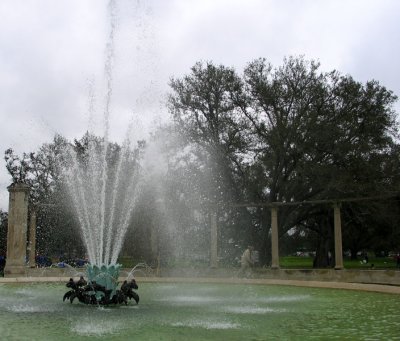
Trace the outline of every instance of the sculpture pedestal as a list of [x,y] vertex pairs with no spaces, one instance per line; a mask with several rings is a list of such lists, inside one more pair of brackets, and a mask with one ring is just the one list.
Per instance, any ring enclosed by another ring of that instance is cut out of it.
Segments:
[[[110,297],[114,297],[118,285],[119,271],[122,265],[118,264],[106,266],[104,265],[100,267],[95,265],[89,264],[87,266],[87,275],[89,283],[94,283],[94,282],[98,285],[105,287],[106,290],[111,290],[111,294]],[[100,301],[104,293],[99,291],[96,294],[97,301]]]

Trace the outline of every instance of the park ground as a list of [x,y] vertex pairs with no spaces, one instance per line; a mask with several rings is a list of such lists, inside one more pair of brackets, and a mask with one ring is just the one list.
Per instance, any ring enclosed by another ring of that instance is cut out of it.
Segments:
[[[374,270],[372,269],[381,270],[389,269],[393,270],[397,268],[396,260],[394,256],[382,257],[378,257],[370,256],[367,263],[360,258],[356,259],[344,258],[343,263],[345,269]],[[313,269],[313,257],[309,256],[284,256],[280,258],[280,267],[283,269]],[[185,267],[190,266],[207,267],[209,266],[208,262],[185,262],[182,261],[178,262],[171,262],[163,266],[166,267]],[[140,260],[135,260],[130,257],[120,257],[118,262],[126,268],[132,268],[137,264],[141,262]],[[241,266],[238,262],[237,267]],[[236,265],[229,265],[234,267]]]

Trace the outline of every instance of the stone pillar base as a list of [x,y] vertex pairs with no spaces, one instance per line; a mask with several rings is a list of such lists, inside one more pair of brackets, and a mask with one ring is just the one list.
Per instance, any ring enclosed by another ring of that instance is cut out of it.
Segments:
[[24,266],[8,266],[6,265],[4,269],[4,277],[22,277],[26,276],[26,267]]

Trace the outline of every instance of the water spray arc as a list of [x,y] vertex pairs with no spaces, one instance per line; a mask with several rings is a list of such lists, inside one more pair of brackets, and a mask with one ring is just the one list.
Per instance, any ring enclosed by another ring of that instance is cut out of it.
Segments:
[[[141,189],[141,174],[138,149],[129,141],[132,130],[132,124],[130,124],[121,148],[109,141],[110,121],[110,112],[113,90],[113,74],[115,54],[115,37],[117,24],[116,1],[110,0],[108,6],[110,29],[106,46],[106,56],[104,72],[105,80],[105,88],[103,116],[103,138],[98,138],[92,133],[88,132],[83,150],[70,145],[66,148],[65,155],[68,166],[65,171],[65,183],[73,202],[81,229],[83,241],[86,246],[89,264],[87,268],[88,286],[80,286],[72,282],[68,284],[76,290],[70,293],[71,297],[80,297],[81,287],[85,287],[91,293],[82,295],[80,301],[87,303],[100,302],[104,304],[125,302],[121,293],[123,288],[117,290],[119,271],[121,266],[117,263],[119,254],[123,245],[124,238],[131,221],[131,217]],[[93,94],[90,94],[89,113],[93,114]]]

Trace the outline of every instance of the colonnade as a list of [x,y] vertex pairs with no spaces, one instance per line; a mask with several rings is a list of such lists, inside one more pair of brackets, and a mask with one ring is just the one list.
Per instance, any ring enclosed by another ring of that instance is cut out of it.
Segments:
[[[282,206],[285,204],[279,203],[274,204],[268,204],[263,206],[269,206],[271,213],[271,269],[280,269],[279,260],[279,244],[278,221],[278,206]],[[334,219],[334,233],[335,255],[335,269],[339,270],[343,268],[342,238],[342,234],[340,204],[336,202],[333,203]],[[216,213],[215,211],[211,213],[211,258],[210,263],[213,268],[218,267],[218,230]]]
[[[21,183],[14,183],[8,187],[9,195],[9,208],[8,223],[7,246],[7,260],[4,272],[6,276],[15,276],[24,275],[26,271],[27,250],[29,250],[29,264],[33,267],[35,266],[36,212],[34,208],[31,208],[29,226],[29,241],[27,241],[28,215],[28,208],[29,186]],[[279,269],[279,246],[278,223],[278,205],[285,205],[281,203],[263,205],[269,207],[271,211],[271,269]],[[335,269],[343,269],[342,242],[341,224],[340,203],[333,203],[334,217],[334,232],[335,254]],[[218,267],[218,231],[217,214],[215,210],[210,214],[211,234],[211,245],[210,266],[214,268]]]

